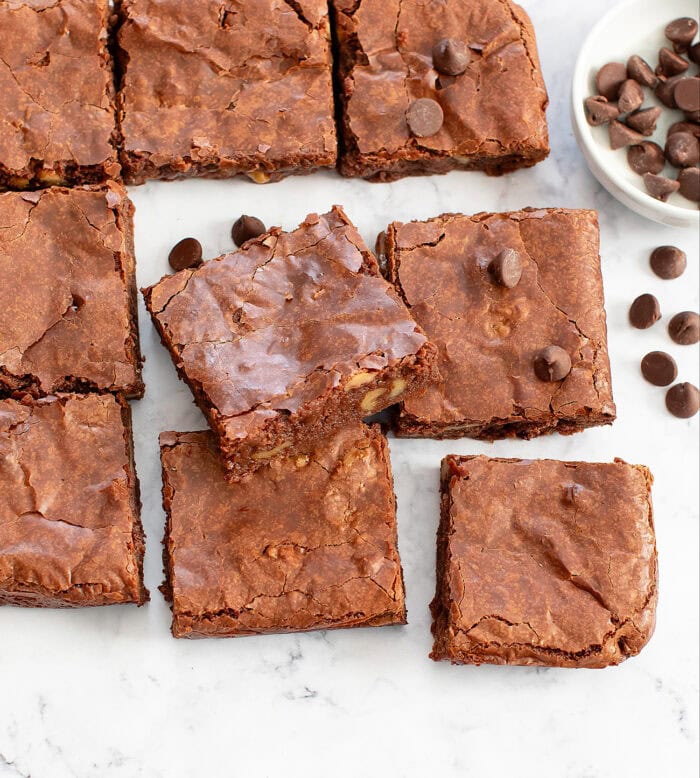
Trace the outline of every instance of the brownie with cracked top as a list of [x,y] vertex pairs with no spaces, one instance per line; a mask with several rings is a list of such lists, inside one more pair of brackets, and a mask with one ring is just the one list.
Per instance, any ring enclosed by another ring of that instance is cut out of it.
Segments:
[[195,13],[191,0],[120,0],[115,4],[119,20],[116,57],[122,74],[118,100],[119,125],[122,137],[121,159],[127,183],[141,183],[150,178],[176,178],[186,176],[226,177],[242,174],[259,183],[335,165],[337,153],[333,101],[329,26],[327,0],[243,0],[236,2],[197,0]]
[[617,460],[613,463],[564,462],[552,460],[489,459],[483,456],[448,456],[443,460],[441,475],[442,510],[438,538],[436,595],[432,603],[434,645],[431,658],[461,664],[507,664],[599,668],[617,664],[640,652],[654,632],[657,595],[657,558],[651,499],[652,474],[645,468]]
[[118,396],[93,394],[83,395],[68,394],[20,402],[10,399],[0,401],[0,604],[33,607],[77,607],[127,603],[143,604],[149,597],[143,581],[144,537],[139,515],[140,505],[138,484],[133,461],[130,412],[127,403]]
[[0,194],[0,396],[28,393],[37,396],[62,391],[121,392],[132,398],[143,394],[138,336],[133,238],[133,207],[122,186],[108,181],[104,186],[69,189],[56,187],[32,192],[9,192]]
[[336,65],[340,108],[340,172],[348,176],[359,176],[375,181],[388,181],[408,175],[445,173],[453,169],[479,169],[495,176],[542,161],[550,152],[545,110],[549,103],[539,64],[533,27],[524,10],[508,0],[449,0],[439,3],[426,3],[419,0],[331,0],[339,51]]
[[167,594],[172,601],[174,637],[231,637],[256,634],[406,623],[404,589],[396,533],[395,503],[387,442],[376,428],[357,423],[341,429],[310,454],[281,459],[239,484],[226,483],[213,436],[207,432],[162,434],[160,440],[163,471],[163,492],[167,521],[164,554]]
[[218,438],[229,476],[240,477],[277,457],[307,452],[339,427],[379,411],[417,391],[435,378],[435,351],[391,285],[381,275],[376,260],[342,210],[336,206],[328,214],[309,216],[297,229],[287,233],[277,228],[245,243],[241,249],[191,270],[181,271],[144,290],[145,302],[163,341]]
[[119,177],[120,168],[117,160],[115,98],[111,59],[108,49],[108,30],[111,11],[107,0],[0,0],[0,169],[0,189],[29,189],[60,184],[96,183]]
[[378,251],[383,257],[387,273],[422,328],[438,349],[441,378],[420,395],[404,401],[396,417],[396,431],[399,436],[450,438],[469,436],[488,440],[514,436],[526,438],[554,431],[566,434],[614,421],[616,411],[612,396],[600,259],[597,214],[587,210],[529,209],[516,212],[470,216],[446,214],[424,222],[393,223],[379,236]]

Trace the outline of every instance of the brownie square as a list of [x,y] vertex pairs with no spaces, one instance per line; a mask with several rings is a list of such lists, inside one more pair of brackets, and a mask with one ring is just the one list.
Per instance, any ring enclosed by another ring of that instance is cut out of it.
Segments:
[[[389,181],[408,175],[444,173],[453,169],[479,169],[494,176],[541,161],[550,153],[545,112],[548,100],[539,64],[533,27],[523,9],[507,0],[453,0],[429,3],[417,0],[332,0],[339,54],[336,67],[339,86],[340,126],[340,173],[349,176],[359,176],[375,181]],[[443,39],[452,39],[463,49],[465,70],[457,75],[448,75],[443,70],[462,71],[443,64],[433,54],[434,47]],[[417,122],[411,118],[416,100],[428,100],[433,112],[443,116],[430,128],[424,118]]]
[[172,601],[174,637],[221,637],[406,623],[402,570],[397,547],[395,503],[387,442],[376,428],[357,423],[339,430],[310,455],[281,459],[237,485],[226,482],[213,436],[207,432],[162,434],[160,439],[163,474],[163,491],[167,522],[164,556],[167,580],[164,588]]
[[116,122],[112,68],[108,47],[108,23],[110,12],[108,0],[33,0],[26,2],[0,1],[0,174],[0,189],[28,189],[59,184],[96,183],[120,176],[116,147]]
[[140,506],[138,484],[133,461],[130,410],[125,401],[112,395],[59,395],[21,403],[11,399],[0,400],[0,604],[33,607],[76,607],[128,603],[144,604],[149,592],[144,588],[142,571],[144,536],[139,516]]
[[123,142],[121,157],[127,183],[143,183],[146,179],[190,176],[227,177],[243,173],[257,183],[266,183],[292,173],[307,173],[319,167],[334,166],[337,157],[327,0],[243,0],[234,3],[211,0],[192,0],[122,0],[115,5],[120,19],[117,55],[120,65],[119,120]]
[[[396,419],[396,431],[399,436],[449,438],[466,436],[489,440],[508,437],[528,438],[553,431],[568,434],[596,425],[611,424],[616,414],[612,396],[596,212],[582,210],[530,209],[517,212],[468,216],[450,213],[424,222],[394,223],[379,237],[378,249],[385,257],[388,275],[410,308],[412,314],[439,350],[441,379],[420,396],[405,400]],[[572,370],[557,380],[547,380],[535,373],[536,360],[549,345],[566,351]],[[515,252],[523,273],[514,287],[503,286],[493,274],[493,264],[504,252]]]
[[137,321],[133,229],[133,207],[121,185],[109,181],[104,187],[75,189],[51,188],[35,192],[0,194],[0,395],[29,392],[38,395],[64,391],[120,391],[133,398],[143,395]]
[[441,477],[442,509],[438,540],[436,596],[432,603],[434,645],[431,658],[466,664],[509,664],[599,668],[617,664],[640,652],[654,631],[657,594],[657,559],[650,493],[652,478],[647,468],[618,461],[606,464],[449,456],[443,459]]
[[179,272],[144,290],[146,305],[181,376],[187,383],[217,436],[229,475],[236,478],[278,457],[311,451],[320,439],[348,423],[384,409],[434,378],[435,352],[392,287],[381,276],[375,259],[341,209],[337,207],[325,215],[310,214],[297,230],[287,233],[275,228],[232,253],[203,264],[199,269]]

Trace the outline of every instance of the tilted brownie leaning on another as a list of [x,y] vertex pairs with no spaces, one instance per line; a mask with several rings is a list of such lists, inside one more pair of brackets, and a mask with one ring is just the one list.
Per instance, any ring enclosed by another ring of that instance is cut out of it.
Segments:
[[375,258],[341,209],[337,207],[325,215],[310,215],[296,230],[286,233],[277,228],[247,243],[238,251],[162,279],[158,284],[143,290],[147,308],[182,378],[187,382],[218,439],[226,468],[232,477],[239,477],[277,457],[308,452],[322,439],[339,428],[392,405],[436,378],[435,350],[411,316],[393,287],[382,277]]
[[591,210],[529,209],[517,212],[468,216],[450,213],[424,222],[392,223],[379,237],[378,250],[389,276],[417,322],[438,349],[441,378],[420,395],[404,400],[395,421],[398,436],[449,438],[466,436],[489,440],[514,436],[527,438],[554,431],[570,434],[591,426],[612,423],[616,412],[612,396],[600,259],[597,215]]

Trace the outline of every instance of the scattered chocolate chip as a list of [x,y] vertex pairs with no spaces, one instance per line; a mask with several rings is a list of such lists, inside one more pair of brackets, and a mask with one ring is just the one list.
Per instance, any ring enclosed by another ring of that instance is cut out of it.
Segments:
[[679,80],[674,87],[674,98],[678,108],[686,112],[695,112],[700,110],[700,77],[687,77]]
[[650,265],[655,274],[662,279],[669,280],[675,279],[681,276],[685,270],[687,265],[687,258],[685,252],[676,247],[668,245],[656,247],[650,257]]
[[648,329],[661,318],[660,307],[657,298],[651,294],[646,293],[641,295],[634,300],[629,311],[629,318],[631,325],[638,329]]
[[617,118],[621,114],[615,103],[611,103],[605,98],[601,96],[594,96],[586,99],[584,105],[588,123],[593,126],[599,126],[607,123]]
[[656,143],[649,141],[643,141],[642,143],[635,145],[629,147],[627,154],[628,163],[634,172],[640,175],[648,173],[656,174],[663,170],[665,163],[665,158],[663,149]]
[[666,406],[670,413],[679,418],[690,418],[697,414],[700,407],[700,392],[697,387],[690,383],[684,382],[675,385],[669,389],[666,395]]
[[640,108],[644,100],[644,93],[640,84],[635,80],[631,79],[627,79],[622,85],[619,92],[618,105],[620,113],[629,113]]
[[518,251],[509,248],[502,251],[491,261],[488,268],[491,275],[496,284],[510,289],[516,286],[519,282],[521,278],[523,269],[521,256]]
[[679,192],[683,197],[693,202],[700,202],[700,167],[690,167],[682,170],[678,176]]
[[198,240],[192,237],[188,237],[180,241],[171,249],[168,259],[170,266],[176,271],[180,271],[186,269],[195,268],[202,264],[202,247]]
[[659,351],[654,351],[645,355],[641,362],[641,371],[644,378],[655,386],[669,386],[677,377],[678,372],[676,362],[669,354]]
[[562,380],[571,372],[572,366],[570,355],[559,346],[551,345],[537,352],[534,359],[534,368],[536,376],[543,381],[552,382]]
[[680,122],[677,122],[671,125],[667,133],[667,137],[678,132],[686,132],[695,135],[695,137],[700,137],[700,125],[691,122],[684,121]]
[[687,17],[682,17],[671,22],[665,27],[665,34],[666,38],[675,44],[679,44],[687,49],[692,42],[698,30],[698,24],[693,18]]
[[618,121],[614,120],[610,122],[608,129],[610,143],[610,147],[614,150],[642,142],[644,138],[641,134],[637,132]]
[[234,223],[231,231],[231,235],[234,242],[238,247],[242,246],[247,241],[258,237],[266,232],[266,228],[263,222],[259,219],[255,217],[247,215],[241,215]]
[[656,96],[666,107],[673,108],[677,108],[675,101],[674,92],[676,84],[681,80],[682,76],[677,76],[663,80],[660,80],[654,91]]
[[668,161],[676,167],[682,168],[695,166],[700,160],[700,142],[695,136],[688,133],[676,133],[668,137],[665,150],[665,154]]
[[660,74],[670,77],[683,73],[689,68],[689,63],[683,57],[666,47],[662,47],[659,52],[659,66]]
[[699,342],[700,338],[700,318],[697,313],[690,311],[684,311],[673,316],[669,323],[668,330],[670,336],[673,341],[680,345],[693,345]]
[[434,45],[432,52],[433,65],[436,70],[446,75],[455,76],[462,74],[467,68],[471,59],[471,55],[468,47],[463,41],[452,38],[443,38]]
[[626,124],[636,131],[646,137],[652,136],[656,128],[657,122],[662,110],[659,107],[645,108],[647,109],[638,110],[628,116],[626,120]]
[[627,68],[621,63],[613,62],[605,65],[599,70],[595,78],[596,90],[598,94],[603,96],[610,101],[615,101],[618,96],[620,88],[627,78]]
[[414,101],[409,107],[406,114],[407,124],[413,136],[421,138],[434,136],[441,128],[444,120],[442,108],[436,101],[428,98],[421,98]]
[[651,67],[644,59],[637,55],[634,55],[628,59],[627,68],[627,72],[628,76],[638,82],[640,85],[652,88],[656,86],[659,80]]
[[663,176],[655,175],[651,173],[646,173],[643,177],[644,183],[649,194],[656,199],[662,202],[666,202],[671,194],[679,190],[680,186],[679,182]]
[[700,42],[693,44],[689,49],[688,54],[691,61],[696,64],[700,64]]
[[685,119],[689,122],[696,124],[700,123],[700,110],[692,112],[687,112],[689,111],[684,112]]

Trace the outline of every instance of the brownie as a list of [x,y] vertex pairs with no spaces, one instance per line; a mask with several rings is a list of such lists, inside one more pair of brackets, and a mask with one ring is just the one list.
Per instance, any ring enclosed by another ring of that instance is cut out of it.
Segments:
[[133,229],[133,207],[121,185],[109,181],[105,186],[90,188],[51,188],[34,192],[11,192],[0,194],[0,396],[16,393],[48,394],[60,391],[118,391],[134,398],[143,395],[137,321]]
[[144,588],[142,571],[144,536],[139,516],[140,506],[138,483],[133,462],[130,410],[126,402],[116,395],[63,395],[21,402],[10,399],[0,401],[0,604],[30,607],[76,607],[128,603],[144,604],[149,592]]
[[[610,424],[616,418],[611,385],[603,291],[599,254],[599,233],[596,212],[582,210],[528,209],[518,212],[469,216],[448,214],[426,221],[391,225],[377,243],[387,265],[387,273],[410,308],[412,315],[439,349],[441,378],[421,396],[405,400],[395,421],[399,436],[449,438],[466,436],[489,440],[507,437],[528,438],[555,430],[566,435],[594,425]],[[564,376],[537,375],[539,354],[551,347],[571,368]],[[512,261],[517,269],[511,280],[501,277]]]
[[438,537],[436,596],[432,603],[434,644],[431,658],[466,664],[509,664],[599,668],[617,664],[640,652],[654,631],[657,594],[657,558],[650,492],[652,477],[647,468],[619,461],[603,464],[541,460],[492,459],[482,456],[449,456],[443,459],[441,477],[442,511]]
[[108,45],[108,21],[111,13],[108,0],[0,0],[0,175],[0,189],[31,189],[58,184],[97,183],[120,176],[116,147],[116,122],[112,68]]
[[192,270],[181,271],[144,290],[146,305],[182,378],[188,383],[219,441],[230,477],[237,478],[279,456],[310,452],[319,440],[345,424],[386,408],[435,378],[435,352],[391,286],[382,278],[375,258],[339,206],[324,215],[310,214],[297,230],[286,233],[277,228],[244,244],[242,248]]
[[337,149],[334,116],[327,0],[241,0],[235,3],[218,0],[197,0],[194,12],[192,0],[121,0],[115,4],[120,21],[117,56],[121,72],[118,111],[122,140],[121,159],[127,183],[141,183],[150,178],[176,178],[186,176],[228,177],[243,173],[259,184],[293,173],[306,173],[336,164]]
[[[445,173],[453,169],[479,169],[494,176],[543,161],[550,151],[545,111],[549,103],[539,64],[533,27],[524,10],[507,0],[452,0],[440,3],[427,3],[417,0],[331,0],[339,52],[336,67],[340,109],[340,172],[347,176],[359,176],[375,181],[389,181],[408,175]],[[437,53],[448,39],[454,55],[444,64]],[[415,110],[421,105],[428,106],[428,114]],[[463,73],[459,67],[451,67],[462,58]],[[436,112],[438,122],[430,126]]]
[[226,482],[212,433],[163,433],[160,438],[163,473],[163,491],[167,522],[164,555],[167,579],[164,590],[172,601],[174,637],[224,637],[346,627],[375,626],[406,623],[403,578],[397,546],[395,504],[387,441],[377,430],[357,422],[338,431],[308,456],[296,456],[280,460],[237,485]]

